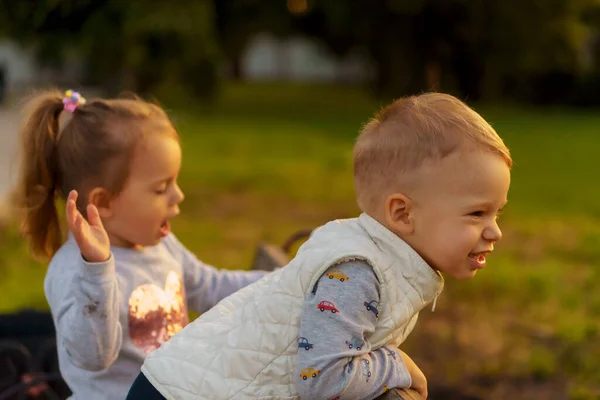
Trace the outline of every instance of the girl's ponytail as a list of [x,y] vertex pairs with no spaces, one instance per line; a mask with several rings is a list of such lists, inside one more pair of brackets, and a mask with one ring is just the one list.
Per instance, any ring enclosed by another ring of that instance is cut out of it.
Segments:
[[22,230],[30,241],[32,251],[35,256],[50,257],[57,251],[61,244],[61,230],[55,202],[59,183],[59,177],[55,150],[59,134],[59,116],[64,107],[61,93],[57,91],[48,91],[37,95],[30,99],[26,106],[24,123],[21,129],[21,168],[15,194],[17,206],[24,213],[22,223]]

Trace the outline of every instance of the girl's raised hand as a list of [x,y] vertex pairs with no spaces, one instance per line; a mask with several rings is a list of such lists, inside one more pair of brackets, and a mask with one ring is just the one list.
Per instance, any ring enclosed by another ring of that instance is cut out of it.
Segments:
[[66,216],[68,227],[75,239],[82,255],[86,261],[93,263],[107,261],[110,257],[110,243],[108,235],[103,225],[99,215],[98,210],[94,205],[90,204],[87,207],[87,214],[88,220],[85,219],[76,207],[76,202],[78,195],[77,191],[73,190],[69,194],[66,205]]

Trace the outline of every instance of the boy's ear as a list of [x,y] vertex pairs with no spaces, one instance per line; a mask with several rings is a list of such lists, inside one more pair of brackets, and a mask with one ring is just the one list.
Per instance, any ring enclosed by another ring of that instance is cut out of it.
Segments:
[[386,199],[385,206],[385,217],[389,228],[396,233],[400,235],[408,235],[414,232],[414,223],[412,215],[413,202],[409,197],[401,193],[393,193]]
[[105,189],[100,187],[96,187],[90,191],[88,198],[89,204],[95,205],[98,210],[99,214],[101,218],[110,218],[113,214],[111,198],[110,193]]

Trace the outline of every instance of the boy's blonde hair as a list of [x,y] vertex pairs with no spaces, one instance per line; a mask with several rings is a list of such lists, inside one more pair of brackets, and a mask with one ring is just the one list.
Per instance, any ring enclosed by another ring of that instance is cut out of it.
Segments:
[[365,211],[378,204],[392,193],[398,191],[406,177],[417,169],[426,161],[439,160],[455,152],[462,144],[470,144],[497,154],[504,158],[510,169],[512,160],[508,149],[492,127],[481,116],[458,99],[448,94],[436,93],[427,93],[421,95],[402,98],[387,106],[365,125],[357,140],[354,149],[354,178],[357,201],[360,208]]

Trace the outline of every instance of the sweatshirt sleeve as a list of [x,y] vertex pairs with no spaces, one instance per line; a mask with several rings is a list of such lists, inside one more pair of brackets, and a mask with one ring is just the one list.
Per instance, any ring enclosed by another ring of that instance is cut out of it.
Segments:
[[331,267],[321,277],[305,303],[298,342],[298,352],[297,371],[295,378],[297,387],[302,399],[373,399],[389,389],[409,387],[412,382],[398,350],[391,345],[373,349],[367,338],[375,329],[377,323],[380,285],[374,272],[368,263],[359,260],[347,262]]
[[84,260],[76,245],[74,250],[65,252],[55,256],[51,263],[45,282],[45,292],[54,319],[58,341],[63,344],[72,363],[79,368],[90,371],[98,371],[106,369],[117,359],[122,343],[122,329],[119,319],[119,310],[118,287],[114,259],[112,255],[108,261],[101,263],[89,263]]

